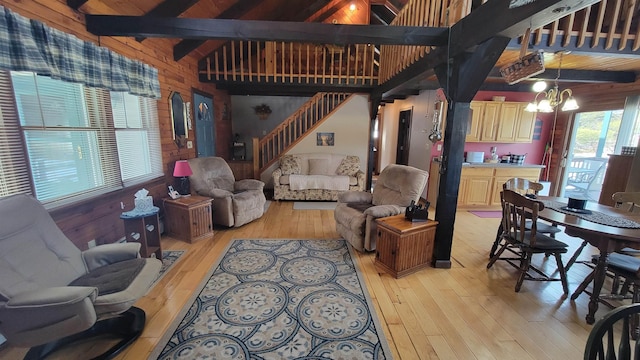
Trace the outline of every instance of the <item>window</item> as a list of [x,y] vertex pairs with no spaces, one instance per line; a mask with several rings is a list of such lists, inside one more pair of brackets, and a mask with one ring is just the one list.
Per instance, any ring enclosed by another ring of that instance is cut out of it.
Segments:
[[[16,193],[32,193],[48,207],[79,200],[162,176],[160,141],[155,100],[123,93],[88,87],[26,72],[1,72],[0,77],[0,138],[7,140],[0,147],[0,173],[2,183],[9,184],[0,188],[0,196]],[[16,174],[18,180],[11,180]]]

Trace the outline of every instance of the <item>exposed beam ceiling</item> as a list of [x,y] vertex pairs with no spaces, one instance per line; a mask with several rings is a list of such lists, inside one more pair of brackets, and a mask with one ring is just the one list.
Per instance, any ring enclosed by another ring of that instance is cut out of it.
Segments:
[[[564,69],[561,72],[561,77],[558,82],[567,82],[578,83],[583,82],[592,83],[605,82],[628,83],[633,83],[636,79],[635,73],[630,71],[606,71],[586,70]],[[531,77],[527,80],[555,80],[558,73],[557,69],[547,69],[542,73]],[[494,68],[489,74],[488,78],[493,79],[502,79],[498,68]]]
[[331,44],[362,44],[443,46],[447,44],[448,28],[371,25],[350,25],[338,24],[278,22],[272,21],[215,19],[175,18],[157,18],[134,16],[106,15],[92,15],[86,14],[86,26],[88,31],[97,36],[137,36],[171,38],[270,41],[303,42]]

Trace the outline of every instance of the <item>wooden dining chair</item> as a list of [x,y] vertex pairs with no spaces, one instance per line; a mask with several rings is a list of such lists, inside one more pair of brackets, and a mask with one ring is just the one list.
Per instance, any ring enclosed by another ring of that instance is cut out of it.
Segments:
[[585,346],[584,357],[585,360],[607,359],[640,359],[640,348],[638,323],[638,319],[640,312],[640,304],[630,304],[632,305],[621,306],[609,312],[596,323],[591,330]]
[[[535,198],[543,188],[542,184],[522,178],[512,178],[503,183],[503,190],[506,189],[514,191],[523,195]],[[539,233],[548,234],[552,237],[555,237],[555,234],[561,231],[555,224],[550,224],[543,221],[537,221],[537,230]],[[488,256],[492,258],[500,244],[502,229],[502,224],[500,224],[497,231],[496,238]],[[525,225],[527,229],[531,229],[531,220],[527,220]]]
[[[553,281],[561,281],[564,293],[568,295],[568,287],[566,275],[561,255],[567,252],[568,245],[549,236],[537,231],[538,213],[545,207],[542,202],[527,197],[512,190],[506,189],[501,192],[502,222],[503,230],[501,234],[501,246],[487,264],[487,268],[491,268],[496,261],[500,259],[504,251],[512,247],[517,248],[519,253],[519,264],[511,259],[503,259],[519,270],[519,274],[514,291],[519,292],[524,280]],[[549,276],[531,264],[532,256],[540,253],[553,255],[556,260],[559,278]],[[527,229],[527,219],[531,220],[529,229]]]

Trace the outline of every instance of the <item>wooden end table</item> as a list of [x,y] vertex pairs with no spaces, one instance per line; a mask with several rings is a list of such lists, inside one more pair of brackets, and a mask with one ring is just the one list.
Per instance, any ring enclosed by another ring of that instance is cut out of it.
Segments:
[[146,258],[154,256],[158,259],[162,260],[162,252],[160,240],[159,220],[158,216],[159,208],[155,207],[149,212],[137,214],[133,212],[128,212],[122,213],[120,217],[124,223],[125,234],[127,242],[138,242],[141,244],[140,255]]
[[437,222],[432,220],[428,220],[424,222],[413,222],[406,220],[404,214],[376,219],[378,229],[377,236],[375,265],[397,278],[413,273],[430,266],[433,251],[435,234]]
[[207,197],[197,196],[192,195],[175,199],[166,198],[163,202],[165,213],[165,222],[167,226],[167,233],[176,238],[192,243],[213,236],[212,209],[212,199]]

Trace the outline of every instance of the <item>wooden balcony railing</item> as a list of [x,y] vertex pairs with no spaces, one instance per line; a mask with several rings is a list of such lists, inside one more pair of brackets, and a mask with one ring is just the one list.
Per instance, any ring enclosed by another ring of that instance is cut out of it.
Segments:
[[260,140],[257,144],[257,150],[254,142],[254,170],[257,169],[257,174],[261,173],[278,159],[282,153],[286,152],[291,147],[296,144],[318,126],[343,103],[351,96],[345,93],[318,93],[306,102],[293,114]]
[[[602,47],[607,50],[615,46],[620,51],[627,49],[637,52],[640,48],[640,21],[639,0],[602,0],[602,1],[532,31],[531,41],[533,46],[544,49],[546,47],[568,47],[571,43],[578,47],[597,47],[604,38],[605,42]],[[390,25],[417,26],[451,26],[471,12],[471,1],[465,0],[460,1],[448,0],[410,0]],[[431,47],[423,46],[411,46],[387,45],[381,47],[379,78],[379,83],[382,84],[405,69],[414,62],[429,53]],[[543,43],[545,37],[547,41]]]
[[[471,0],[410,0],[403,8],[392,22],[390,26],[410,26],[443,27],[450,26],[471,12]],[[380,60],[379,83],[382,84],[401,72],[410,65],[430,52],[432,47],[424,46],[383,45],[380,51]]]
[[206,58],[206,69],[200,71],[211,81],[269,82],[282,83],[314,84],[339,84],[372,85],[377,84],[377,69],[374,65],[375,50],[373,46],[361,44],[342,46],[338,45],[282,42],[231,41]]

